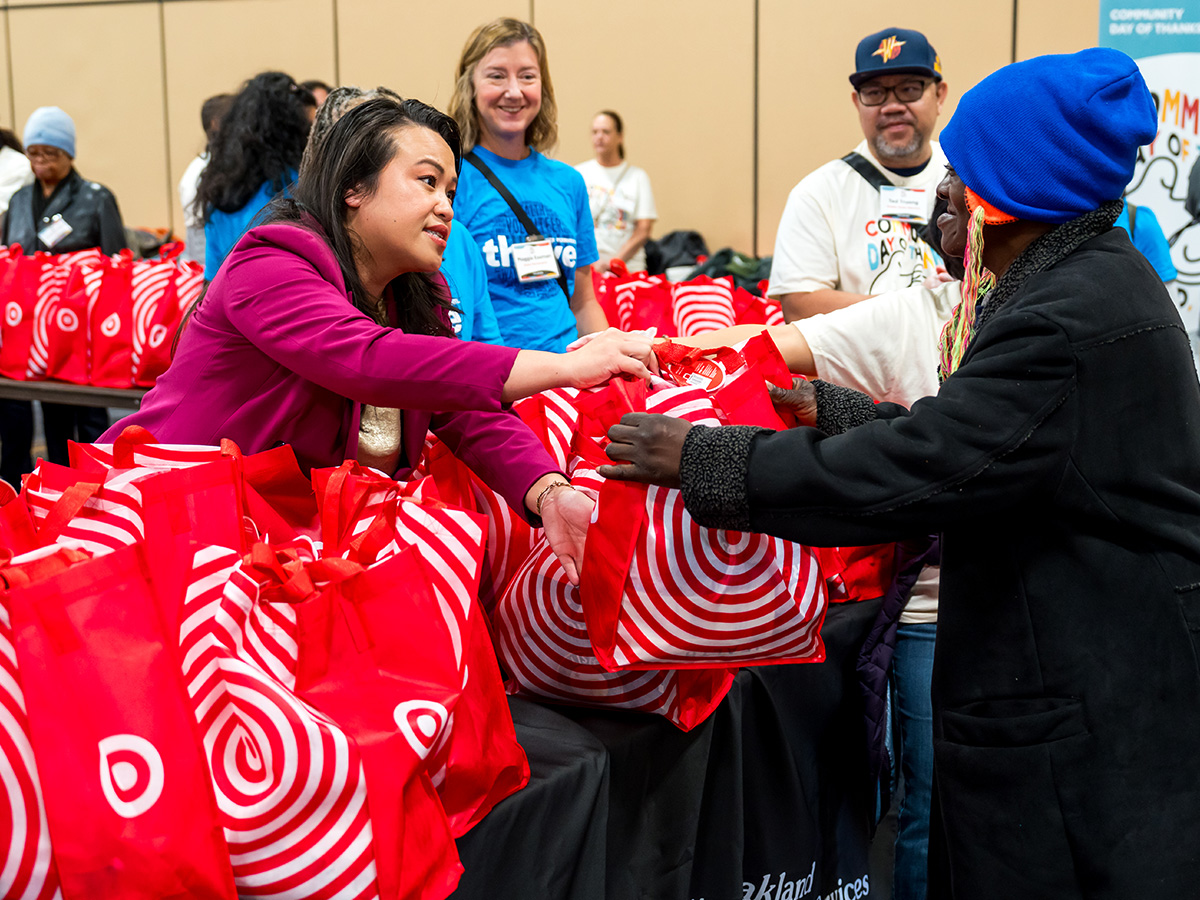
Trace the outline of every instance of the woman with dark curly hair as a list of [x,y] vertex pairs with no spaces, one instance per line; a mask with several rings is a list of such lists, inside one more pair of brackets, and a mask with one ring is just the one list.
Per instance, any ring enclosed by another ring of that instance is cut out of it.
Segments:
[[287,190],[296,180],[310,125],[317,106],[312,93],[299,86],[290,76],[279,72],[264,72],[247,81],[224,117],[210,149],[211,157],[198,184],[196,204],[205,212],[205,278],[211,281],[225,258],[257,214],[278,194]]

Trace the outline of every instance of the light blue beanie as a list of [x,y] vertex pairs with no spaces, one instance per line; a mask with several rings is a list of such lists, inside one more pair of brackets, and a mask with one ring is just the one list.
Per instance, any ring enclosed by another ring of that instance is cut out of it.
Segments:
[[24,146],[43,145],[59,148],[68,154],[71,158],[75,158],[75,143],[76,135],[74,122],[68,114],[58,107],[47,106],[36,109],[30,116],[26,124],[23,137]]

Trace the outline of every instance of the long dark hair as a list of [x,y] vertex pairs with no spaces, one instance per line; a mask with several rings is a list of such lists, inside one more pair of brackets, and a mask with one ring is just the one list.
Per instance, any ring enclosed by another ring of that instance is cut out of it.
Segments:
[[[384,310],[369,296],[359,276],[355,259],[363,250],[346,226],[349,209],[344,198],[353,191],[371,195],[377,188],[381,172],[395,156],[398,146],[397,129],[408,125],[429,128],[445,140],[454,155],[456,171],[461,168],[461,147],[457,125],[452,118],[421,102],[381,96],[366,101],[345,113],[323,134],[314,135],[291,197],[274,200],[265,221],[301,221],[306,215],[315,220],[338,261],[355,306],[384,326],[389,324]],[[448,295],[435,273],[411,272],[400,275],[389,284],[397,311],[397,326],[410,333],[450,336],[454,333],[439,311],[451,309]]]
[[207,219],[213,210],[232,212],[240,210],[265,183],[271,183],[276,191],[282,190],[290,180],[290,173],[298,168],[307,138],[311,111],[316,105],[312,93],[298,86],[290,76],[279,72],[265,72],[254,77],[245,84],[221,119],[220,126],[209,147],[210,159],[199,180],[196,202]]
[[611,119],[614,125],[615,133],[622,138],[622,142],[618,146],[619,157],[623,160],[625,157],[625,150],[623,140],[623,122],[620,116],[614,111],[606,109],[597,113],[597,115],[602,115]]
[[20,153],[24,154],[24,148],[20,140],[14,132],[8,129],[0,128],[0,146],[8,147]]

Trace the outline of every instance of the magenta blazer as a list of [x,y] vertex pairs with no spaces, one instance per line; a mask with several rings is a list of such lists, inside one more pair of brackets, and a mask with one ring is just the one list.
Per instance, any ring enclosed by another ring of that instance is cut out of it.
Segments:
[[535,436],[501,400],[502,387],[511,370],[518,350],[449,338],[415,335],[380,326],[353,306],[334,254],[320,233],[298,224],[276,223],[252,228],[237,242],[181,336],[172,364],[142,401],[140,410],[111,427],[100,440],[111,441],[126,425],[142,425],[162,443],[214,444],[229,437],[247,454],[290,443],[303,469],[328,467],[356,457],[361,404],[402,408],[403,456],[397,477],[405,477],[419,457],[429,428],[516,510],[526,514],[523,498],[536,479],[559,469]]

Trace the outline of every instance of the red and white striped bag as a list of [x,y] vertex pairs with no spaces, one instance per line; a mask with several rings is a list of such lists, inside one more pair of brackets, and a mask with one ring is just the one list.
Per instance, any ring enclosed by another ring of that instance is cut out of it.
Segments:
[[706,276],[700,276],[688,281],[675,284],[673,290],[673,311],[676,333],[680,336],[693,336],[708,331],[732,327],[735,323],[732,279],[727,276],[716,279]]
[[595,657],[581,605],[579,588],[570,584],[561,565],[544,538],[518,571],[493,615],[497,651],[510,676],[509,691],[577,705],[633,710],[662,715],[683,730],[690,730],[708,717],[730,689],[737,668],[634,670],[614,672],[603,667]]
[[184,676],[213,778],[221,822],[231,854],[235,881],[241,898],[377,898],[375,857],[365,778],[358,750],[343,730],[294,694],[297,649],[295,613],[284,603],[259,603],[259,585],[235,552],[220,547],[197,548],[185,600],[180,635]]
[[165,372],[170,363],[172,339],[182,317],[203,286],[203,269],[198,264],[169,257],[135,263],[132,279],[132,383],[141,386],[152,386],[159,375]]
[[618,318],[615,324],[623,331],[641,330],[654,327],[660,337],[676,335],[673,312],[673,287],[671,282],[661,275],[649,276],[644,274],[618,280],[610,289],[613,295]]
[[26,477],[20,495],[28,507],[36,528],[40,543],[77,542],[90,552],[100,554],[138,543],[144,539],[143,498],[138,482],[154,473],[150,469],[115,470],[99,475],[40,461],[32,474]]
[[47,819],[30,738],[23,694],[18,677],[11,621],[7,605],[0,596],[0,823],[6,823],[9,840],[0,842],[0,896],[22,900],[47,900],[60,896],[57,875],[53,861]]

